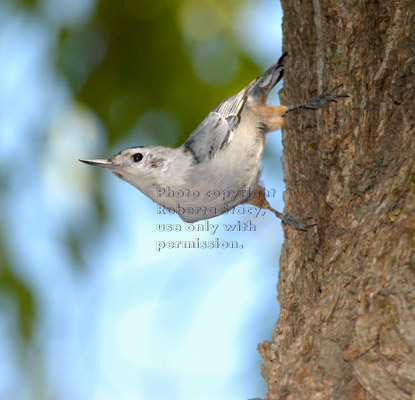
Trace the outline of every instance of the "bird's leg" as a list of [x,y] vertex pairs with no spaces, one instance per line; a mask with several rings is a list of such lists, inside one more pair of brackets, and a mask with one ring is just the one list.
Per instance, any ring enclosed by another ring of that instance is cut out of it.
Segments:
[[267,209],[272,212],[286,224],[297,230],[307,231],[310,227],[316,226],[318,224],[307,224],[307,220],[308,221],[313,217],[301,217],[293,215],[289,213],[280,213],[280,212],[276,210],[268,204],[268,205]]
[[304,102],[288,106],[276,106],[272,107],[265,104],[258,105],[253,103],[250,104],[250,106],[259,119],[261,124],[261,127],[264,132],[268,132],[273,131],[284,125],[284,117],[288,112],[301,109],[316,109],[324,107],[331,102],[336,102],[338,98],[349,97],[347,94],[335,94],[334,91],[342,85],[340,84],[334,88],[323,92],[318,96],[309,99]]
[[265,196],[264,190],[261,185],[257,185],[252,193],[256,196],[250,198],[246,203],[250,204],[262,209],[266,209],[272,212],[286,224],[297,230],[307,231],[311,227],[312,227],[318,224],[306,224],[312,217],[300,217],[292,215],[288,213],[281,213],[273,208],[269,203]]
[[349,97],[349,95],[345,94],[335,94],[334,91],[343,85],[340,84],[334,88],[325,91],[319,95],[301,103],[289,106],[286,106],[286,112],[302,109],[316,109],[321,108],[325,106],[331,102],[336,102],[338,98]]
[[[301,109],[316,109],[324,107],[331,102],[336,102],[338,98],[349,97],[347,94],[336,94],[333,92],[341,86],[341,84],[334,88],[325,91],[319,95],[304,102],[289,106],[263,107],[262,115],[268,118],[262,118],[266,121],[266,125],[269,129],[267,130],[273,130],[277,127],[283,125],[283,116],[288,112]],[[282,213],[276,210],[269,204],[264,195],[262,202],[254,202],[250,201],[250,203],[258,207],[266,209],[272,212],[286,224],[298,230],[306,231],[317,224],[306,224],[312,217],[303,217],[295,216],[289,213]],[[257,186],[262,192],[264,194],[262,187]]]
[[266,104],[257,105],[257,104],[250,103],[250,106],[260,123],[261,130],[265,133],[269,132],[274,131],[283,125],[283,116],[288,112],[287,107],[283,106],[269,106]]

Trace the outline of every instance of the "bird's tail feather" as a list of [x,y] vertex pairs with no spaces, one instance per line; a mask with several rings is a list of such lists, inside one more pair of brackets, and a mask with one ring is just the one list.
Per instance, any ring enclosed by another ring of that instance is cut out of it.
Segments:
[[278,82],[282,79],[284,71],[284,59],[288,53],[286,51],[279,59],[279,60],[272,65],[264,74],[255,81],[254,86],[251,91],[250,95],[254,100],[258,104],[265,104],[268,96],[270,92],[276,84]]

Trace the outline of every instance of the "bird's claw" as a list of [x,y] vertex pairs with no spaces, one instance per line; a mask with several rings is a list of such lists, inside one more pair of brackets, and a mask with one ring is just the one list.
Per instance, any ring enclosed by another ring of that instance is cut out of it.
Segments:
[[318,224],[305,224],[313,217],[303,217],[295,216],[291,214],[287,213],[283,213],[281,217],[281,220],[286,224],[297,230],[306,231],[310,228],[317,225]]
[[324,91],[319,95],[306,101],[305,103],[306,103],[307,108],[314,109],[322,108],[331,102],[336,102],[338,98],[346,97],[350,96],[346,94],[338,94],[334,93],[335,90],[342,86],[342,84],[340,84],[335,87]]
[[335,90],[342,86],[342,84],[340,84],[335,87],[331,89],[323,91],[321,94],[306,101],[305,102],[293,105],[287,107],[287,111],[290,111],[302,109],[318,109],[324,107],[331,102],[336,102],[338,98],[349,97],[349,94],[338,94],[334,93]]

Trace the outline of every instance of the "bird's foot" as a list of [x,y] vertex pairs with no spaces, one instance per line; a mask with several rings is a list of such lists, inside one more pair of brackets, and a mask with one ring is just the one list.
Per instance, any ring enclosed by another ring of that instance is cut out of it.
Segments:
[[306,101],[305,102],[293,105],[287,107],[287,112],[300,109],[316,109],[324,107],[331,102],[337,102],[337,98],[350,97],[346,94],[337,94],[333,92],[343,85],[341,83],[332,89],[326,90],[321,94]]
[[297,230],[307,231],[310,227],[316,226],[318,224],[307,224],[307,222],[313,217],[303,217],[295,216],[289,213],[282,213],[276,210],[269,205],[268,205],[267,209],[272,212],[286,224]]
[[289,213],[285,213],[279,218],[286,224],[297,230],[306,231],[310,228],[317,225],[318,224],[307,224],[307,222],[313,217],[303,217],[295,216]]

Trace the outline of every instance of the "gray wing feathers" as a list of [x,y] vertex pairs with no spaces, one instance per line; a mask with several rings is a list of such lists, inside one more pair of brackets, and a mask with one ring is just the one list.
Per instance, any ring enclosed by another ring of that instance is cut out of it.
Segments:
[[224,99],[202,122],[189,137],[186,141],[183,146],[188,148],[192,151],[196,163],[200,163],[207,159],[212,158],[216,151],[225,147],[233,137],[232,133],[239,124],[240,114],[248,96],[258,79],[256,79],[239,93],[231,97]]
[[257,78],[241,91],[237,94],[231,97],[225,99],[212,111],[217,112],[226,118],[233,116],[239,116],[247,97],[258,80],[260,78]]
[[245,104],[247,98],[251,95],[257,103],[265,104],[269,92],[282,77],[283,73],[283,60],[286,55],[286,53],[274,64],[260,77],[256,79],[236,95],[225,99],[216,107],[207,116],[189,137],[183,145],[192,151],[196,163],[200,163],[208,159],[212,158],[217,151],[223,148],[232,140],[233,132],[239,124],[241,112]]
[[186,147],[192,151],[196,163],[200,163],[208,159],[212,158],[216,151],[222,147],[230,133],[229,125],[227,119],[218,113],[216,112],[211,112],[193,132],[186,141],[183,146]]

